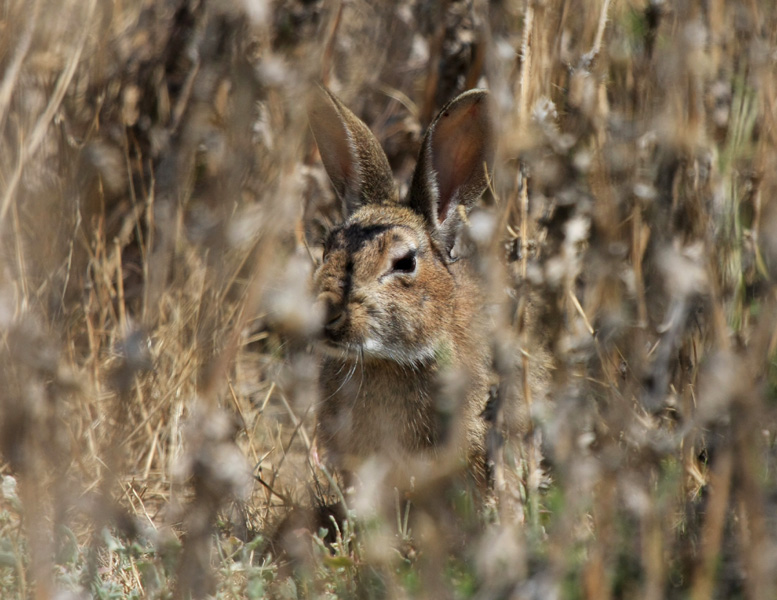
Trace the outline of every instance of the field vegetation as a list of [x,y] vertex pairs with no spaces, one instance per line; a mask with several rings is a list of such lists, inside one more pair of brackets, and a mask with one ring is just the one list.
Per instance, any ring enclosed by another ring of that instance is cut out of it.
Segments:
[[[772,0],[397,0],[1,0],[0,5],[0,598],[262,598],[769,599],[777,597],[777,7]],[[497,108],[498,149],[493,181],[466,228],[489,299],[496,374],[494,410],[529,414],[523,427],[503,440],[496,428],[495,500],[452,536],[444,523],[419,521],[398,498],[396,515],[379,523],[361,517],[313,452],[318,367],[310,285],[323,233],[342,216],[309,132],[305,98],[322,81],[377,134],[401,186],[407,185],[424,129],[445,101],[471,86],[490,88]],[[303,533],[295,562],[274,547],[277,528],[320,504],[335,502],[347,516],[334,532],[327,518]],[[535,364],[551,373],[544,384],[536,384]]]

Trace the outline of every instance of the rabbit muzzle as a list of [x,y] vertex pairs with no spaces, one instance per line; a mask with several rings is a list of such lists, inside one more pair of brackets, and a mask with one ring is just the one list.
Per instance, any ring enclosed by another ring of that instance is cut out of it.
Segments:
[[320,307],[320,314],[323,314],[323,332],[325,337],[333,341],[337,339],[345,324],[346,318],[346,312],[344,304],[338,296],[331,292],[323,292],[318,296],[317,303]]

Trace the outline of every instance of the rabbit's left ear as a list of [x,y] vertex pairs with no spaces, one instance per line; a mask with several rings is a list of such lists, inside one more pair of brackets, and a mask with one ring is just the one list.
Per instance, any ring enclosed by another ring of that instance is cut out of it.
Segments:
[[492,108],[490,95],[487,90],[475,89],[463,93],[446,105],[433,122],[425,134],[407,200],[408,206],[425,217],[428,225],[448,251],[452,247],[460,221],[457,205],[470,208],[480,197],[487,186],[493,163],[495,145]]

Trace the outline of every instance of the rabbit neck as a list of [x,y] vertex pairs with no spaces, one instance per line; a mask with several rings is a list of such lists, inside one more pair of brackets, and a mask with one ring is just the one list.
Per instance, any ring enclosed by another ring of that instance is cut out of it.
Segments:
[[347,364],[329,356],[323,360],[321,378],[323,400],[318,412],[318,436],[331,461],[340,468],[348,470],[372,457],[385,458],[402,462],[402,457],[426,454],[433,456],[440,450],[451,446],[461,449],[472,447],[473,439],[481,438],[480,414],[487,395],[487,378],[481,365],[466,365],[464,374],[454,347],[439,343],[432,359],[411,367],[386,360],[368,360]]

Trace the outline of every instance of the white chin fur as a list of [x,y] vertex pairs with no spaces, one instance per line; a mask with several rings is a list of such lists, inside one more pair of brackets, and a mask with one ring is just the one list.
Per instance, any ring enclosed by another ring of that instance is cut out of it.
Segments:
[[418,349],[396,348],[388,347],[379,340],[368,338],[362,343],[350,343],[341,346],[323,342],[320,347],[325,354],[341,360],[356,360],[360,358],[389,360],[399,364],[413,366],[428,362],[435,357],[433,346],[429,346]]
[[385,352],[385,348],[381,342],[372,338],[368,338],[364,343],[363,346],[366,353],[372,355],[379,355]]
[[369,338],[363,343],[364,356],[369,357],[390,360],[399,364],[413,365],[429,361],[434,357],[434,351],[432,347],[424,347],[419,349],[413,348],[396,348],[388,347],[379,340]]

